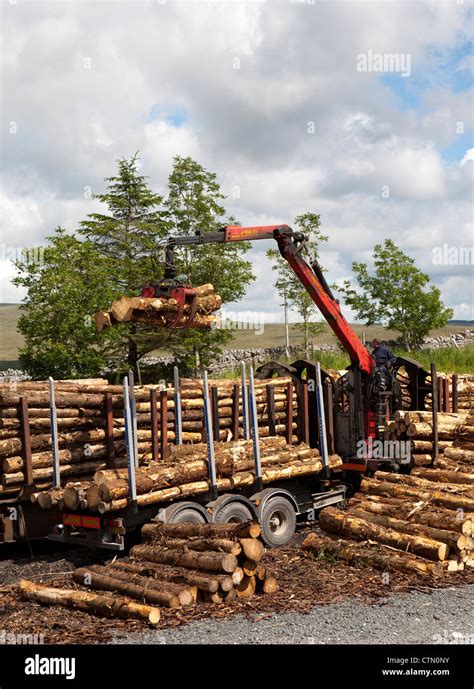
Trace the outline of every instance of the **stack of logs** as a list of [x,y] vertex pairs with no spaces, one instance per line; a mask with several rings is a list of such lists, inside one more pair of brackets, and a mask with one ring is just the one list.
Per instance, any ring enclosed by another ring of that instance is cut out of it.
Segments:
[[[167,462],[156,462],[139,468],[136,473],[137,505],[141,507],[197,495],[209,492],[208,448],[206,443],[190,446],[170,446]],[[101,469],[95,473],[92,481],[71,482],[63,489],[54,489],[31,496],[42,508],[49,508],[57,504],[60,509],[65,508],[70,510],[85,509],[106,513],[126,508],[130,503],[127,469]],[[302,443],[296,446],[287,445],[283,437],[271,437],[260,439],[260,451],[263,483],[318,473],[323,467],[318,451]],[[256,481],[252,440],[214,444],[217,480],[217,487],[220,492],[226,492],[251,486]],[[343,462],[337,454],[330,457],[330,468],[335,468]]]
[[434,467],[451,472],[460,472],[461,474],[468,473],[474,466],[474,415],[469,415],[465,420],[463,424],[459,426],[456,438],[451,447],[445,449],[443,455],[437,457],[434,463]]
[[[110,465],[109,457],[114,456],[113,465],[119,468],[126,465],[126,448],[123,412],[124,401],[122,385],[109,385],[104,379],[83,381],[59,381],[55,383],[60,471],[62,482],[91,478],[96,471]],[[48,382],[26,382],[0,385],[0,499],[18,495],[26,479],[25,454],[25,441],[22,435],[22,398],[27,401],[27,425],[30,437],[32,476],[36,492],[50,488],[52,484],[52,441],[50,423],[50,399]],[[167,388],[163,398],[156,386],[135,387],[137,419],[137,445],[140,464],[150,462],[159,442],[161,447],[175,440],[174,388]],[[256,381],[256,397],[259,432],[262,437],[282,435],[294,442],[298,415],[296,394],[288,378]],[[211,388],[217,389],[214,397],[219,440],[226,441],[238,430],[239,438],[243,436],[242,402],[237,381],[211,381]],[[182,443],[201,443],[205,437],[202,384],[198,381],[183,379],[181,383]],[[151,395],[153,391],[158,397],[157,412],[155,416],[157,431],[153,434],[153,427]],[[167,434],[161,434],[161,417],[167,423]],[[269,411],[269,385],[272,393],[272,412]]]
[[217,324],[217,318],[213,314],[221,308],[222,302],[220,295],[215,295],[213,284],[206,284],[195,288],[196,298],[194,316],[192,312],[191,302],[185,303],[182,313],[178,314],[178,303],[176,299],[171,297],[131,297],[123,296],[112,303],[110,311],[98,311],[95,316],[96,328],[99,332],[105,328],[124,322],[137,322],[156,327],[180,327],[184,326],[201,329],[209,329]]
[[[387,424],[388,439],[398,441],[402,440],[406,442],[415,466],[431,466],[433,459],[433,424],[432,413],[427,411],[395,411],[394,420]],[[437,413],[438,427],[438,454],[443,454],[447,449],[452,447],[456,439],[459,428],[466,418],[466,413]]]
[[461,470],[449,471],[438,469],[415,468],[409,476],[377,470],[373,478],[363,478],[360,493],[349,500],[348,508],[345,512],[331,507],[321,511],[318,524],[327,534],[310,533],[302,547],[320,555],[324,553],[348,562],[388,570],[438,575],[446,571],[453,572],[474,566],[474,463],[465,462]]
[[[105,565],[93,565],[76,569],[72,576],[75,583],[90,590],[54,588],[24,580],[20,582],[19,591],[22,597],[44,604],[57,605],[80,609],[99,616],[139,618],[156,625],[160,619],[160,607],[175,609],[200,603],[229,603],[239,598],[248,598],[257,593],[275,593],[279,584],[262,563],[265,550],[263,542],[259,539],[260,527],[257,523],[237,524],[173,524],[149,523],[142,527],[142,544],[132,547],[129,558],[115,559]],[[110,592],[106,594],[98,594],[89,590]]]

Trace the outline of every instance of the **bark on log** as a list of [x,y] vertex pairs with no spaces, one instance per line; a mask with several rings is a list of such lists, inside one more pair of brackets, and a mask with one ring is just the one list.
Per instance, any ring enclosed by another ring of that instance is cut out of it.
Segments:
[[421,575],[427,575],[431,574],[438,575],[442,573],[441,563],[435,563],[410,553],[405,553],[387,548],[382,545],[374,543],[367,544],[337,540],[311,532],[303,543],[303,549],[315,553],[318,557],[323,556],[327,553],[331,558],[339,558],[351,564],[373,567],[386,571],[399,571],[410,574],[414,572]]
[[142,600],[152,604],[164,605],[171,608],[176,608],[180,607],[179,597],[166,591],[157,591],[142,585],[137,585],[128,581],[124,581],[116,577],[113,577],[105,573],[98,573],[92,568],[83,567],[73,571],[73,580],[81,585],[97,589],[120,593],[129,596],[138,600]]
[[447,544],[450,549],[459,550],[458,540],[462,537],[458,532],[436,528],[384,515],[377,514],[355,507],[350,510],[351,515],[382,526],[393,529],[398,532],[413,535],[426,537]]
[[439,469],[424,469],[420,468],[418,469],[413,469],[410,475],[420,478],[429,480],[434,482],[462,484],[467,485],[474,485],[474,473],[467,473],[459,471],[447,471]]
[[139,545],[133,547],[130,552],[131,555],[139,559],[145,559],[155,562],[166,564],[177,565],[200,570],[228,573],[232,572],[237,566],[237,560],[235,556],[225,553],[186,551],[176,549],[157,547],[151,547]]
[[65,607],[74,608],[96,615],[108,617],[136,618],[148,621],[151,625],[156,625],[160,619],[160,609],[158,608],[133,602],[121,596],[105,596],[77,590],[54,588],[22,579],[19,584],[19,592],[22,597],[45,605],[57,605]]
[[327,507],[321,511],[319,517],[320,527],[326,531],[340,535],[349,536],[359,540],[368,539],[403,550],[409,551],[431,560],[446,560],[449,553],[449,547],[444,543],[426,537],[403,534],[389,528],[385,528],[378,525],[342,512],[336,508]]
[[182,567],[174,567],[151,562],[137,560],[124,562],[122,560],[119,560],[108,563],[108,567],[148,577],[154,577],[158,580],[163,581],[168,581],[179,584],[186,584],[190,586],[194,586],[203,591],[214,592],[218,590],[221,584],[221,576],[223,581],[227,581],[227,585],[230,583],[229,589],[233,584],[232,579],[229,575],[209,574],[188,570]]
[[167,601],[168,599],[174,601],[170,596],[177,597],[180,606],[187,606],[196,602],[197,587],[186,584],[185,585],[165,580],[151,579],[148,577],[137,574],[138,573],[125,572],[115,568],[111,568],[104,566],[94,565],[88,568],[96,573],[111,577],[120,580],[125,583],[130,583],[146,590],[151,589],[155,592],[161,595],[163,600],[161,604],[170,607],[175,607],[175,605],[170,606]]
[[440,491],[423,491],[415,488],[385,481],[383,483],[373,479],[363,479],[361,486],[361,491],[378,495],[383,495],[391,497],[405,498],[422,501],[447,508],[453,510],[463,509],[469,512],[474,512],[474,500],[464,496],[450,494]]

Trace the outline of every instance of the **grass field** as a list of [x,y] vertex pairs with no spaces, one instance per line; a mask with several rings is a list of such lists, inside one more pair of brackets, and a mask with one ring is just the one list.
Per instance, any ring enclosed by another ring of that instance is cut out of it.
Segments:
[[[18,352],[23,343],[23,339],[16,329],[19,315],[18,305],[0,304],[0,369],[18,367]],[[466,347],[457,349],[453,347],[440,350],[407,353],[403,353],[415,359],[426,366],[433,360],[440,371],[466,373],[474,371],[474,347]],[[237,330],[228,348],[242,349],[283,346],[285,342],[284,324],[267,324],[260,335],[252,330]],[[400,335],[395,331],[391,331],[380,326],[364,326],[354,323],[353,328],[360,338],[369,341],[376,337],[380,339],[395,339]],[[317,357],[323,367],[341,369],[347,365],[348,359],[343,353],[331,352],[320,352]],[[461,324],[452,324],[440,329],[434,330],[431,335],[436,336],[459,332],[468,328],[470,324],[466,322]],[[336,338],[326,325],[324,332],[314,338],[315,343],[337,343]],[[290,325],[290,345],[303,345],[303,335],[294,325]]]

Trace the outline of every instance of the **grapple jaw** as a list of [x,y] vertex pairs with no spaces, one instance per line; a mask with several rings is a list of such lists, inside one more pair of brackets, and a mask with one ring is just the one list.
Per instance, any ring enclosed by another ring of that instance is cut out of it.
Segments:
[[155,285],[150,285],[142,288],[141,293],[141,297],[152,298],[158,298],[163,297],[176,300],[177,305],[177,310],[176,317],[169,324],[169,328],[184,328],[191,327],[197,311],[197,304],[198,290],[175,281],[166,279]]

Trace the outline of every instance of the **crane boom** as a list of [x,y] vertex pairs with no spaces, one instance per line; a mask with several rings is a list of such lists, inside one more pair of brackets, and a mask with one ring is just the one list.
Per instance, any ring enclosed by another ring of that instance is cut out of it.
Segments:
[[370,374],[374,367],[373,359],[341,312],[339,302],[334,297],[323,275],[319,264],[315,261],[310,265],[302,255],[301,251],[306,240],[302,233],[295,232],[287,225],[252,226],[246,227],[230,225],[217,232],[200,232],[190,236],[169,237],[166,241],[166,265],[165,278],[173,278],[176,274],[173,258],[174,247],[181,246],[272,239],[276,240],[281,255],[288,263],[326,320],[350,358],[352,364],[365,373]]

